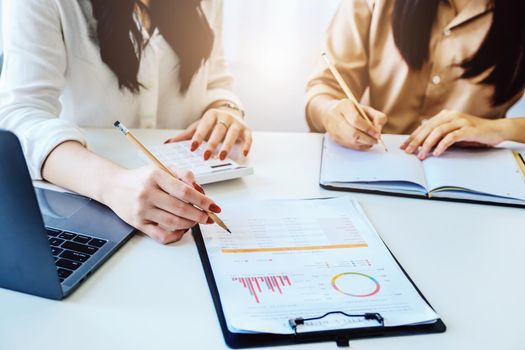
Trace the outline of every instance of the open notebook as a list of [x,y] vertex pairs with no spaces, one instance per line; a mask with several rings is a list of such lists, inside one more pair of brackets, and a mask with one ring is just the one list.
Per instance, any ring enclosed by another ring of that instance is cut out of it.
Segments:
[[523,163],[519,154],[507,149],[500,148],[488,149],[451,149],[439,157],[430,157],[422,162],[413,155],[407,154],[399,148],[402,142],[406,139],[407,135],[382,135],[390,152],[385,151],[378,145],[368,151],[356,151],[339,146],[328,136],[324,136],[320,181],[321,186],[328,189],[336,189],[360,191],[466,201],[485,202],[521,206],[525,206],[525,178],[522,171]]

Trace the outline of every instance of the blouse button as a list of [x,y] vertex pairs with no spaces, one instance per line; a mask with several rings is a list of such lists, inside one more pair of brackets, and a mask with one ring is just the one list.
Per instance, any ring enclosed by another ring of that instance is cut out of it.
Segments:
[[441,80],[440,76],[438,75],[434,75],[432,78],[432,82],[435,86],[436,85],[440,84]]

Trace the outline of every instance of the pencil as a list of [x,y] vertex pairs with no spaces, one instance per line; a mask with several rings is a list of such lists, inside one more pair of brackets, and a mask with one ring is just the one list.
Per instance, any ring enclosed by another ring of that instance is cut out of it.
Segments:
[[[180,179],[170,168],[165,165],[143,145],[123,124],[118,121],[113,124],[119,131],[127,137],[127,139],[137,146],[153,163],[179,181]],[[203,208],[200,208],[206,211],[207,215],[218,225],[229,233],[231,233],[230,229],[226,225],[214,212],[208,211]]]
[[[371,120],[362,108],[358,100],[357,100],[339,72],[330,60],[326,53],[322,53],[321,57],[322,56],[326,63],[329,69],[343,91],[348,99],[353,103],[361,117],[367,121],[369,125],[375,129],[375,127]],[[381,136],[380,135],[379,141],[386,151],[388,152],[388,149]]]

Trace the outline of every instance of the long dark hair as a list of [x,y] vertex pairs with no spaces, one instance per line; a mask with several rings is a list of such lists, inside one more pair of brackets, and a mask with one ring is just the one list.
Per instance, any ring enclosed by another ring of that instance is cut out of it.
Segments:
[[[495,90],[492,101],[493,106],[508,102],[525,88],[525,26],[522,19],[525,14],[525,1],[493,0],[493,19],[487,34],[477,52],[460,64],[464,71],[461,77],[466,79],[476,77],[483,73],[490,71],[479,83],[495,86]],[[394,40],[403,58],[411,69],[419,70],[428,59],[430,35],[440,0],[396,0],[392,16],[392,24]]]
[[136,20],[134,14],[137,8],[148,13],[152,28],[156,27],[179,58],[179,77],[181,93],[187,91],[193,77],[205,61],[210,57],[214,40],[214,34],[200,7],[200,0],[152,0],[149,8],[145,7],[139,0],[91,0],[94,18],[97,22],[97,37],[102,61],[107,64],[117,77],[120,89],[124,88],[134,93],[138,92],[142,86],[137,77],[143,48],[147,43]]

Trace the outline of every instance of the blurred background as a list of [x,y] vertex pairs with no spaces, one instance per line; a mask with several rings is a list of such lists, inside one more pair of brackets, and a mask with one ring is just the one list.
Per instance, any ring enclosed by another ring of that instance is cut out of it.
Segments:
[[[308,130],[304,117],[304,95],[306,82],[323,49],[324,32],[338,5],[338,0],[224,0],[224,20],[223,37],[226,55],[229,62],[229,66],[235,77],[235,91],[241,98],[247,113],[247,120],[254,130],[263,131],[282,131],[303,132]],[[523,99],[510,111],[509,116],[525,116],[525,99]]]

